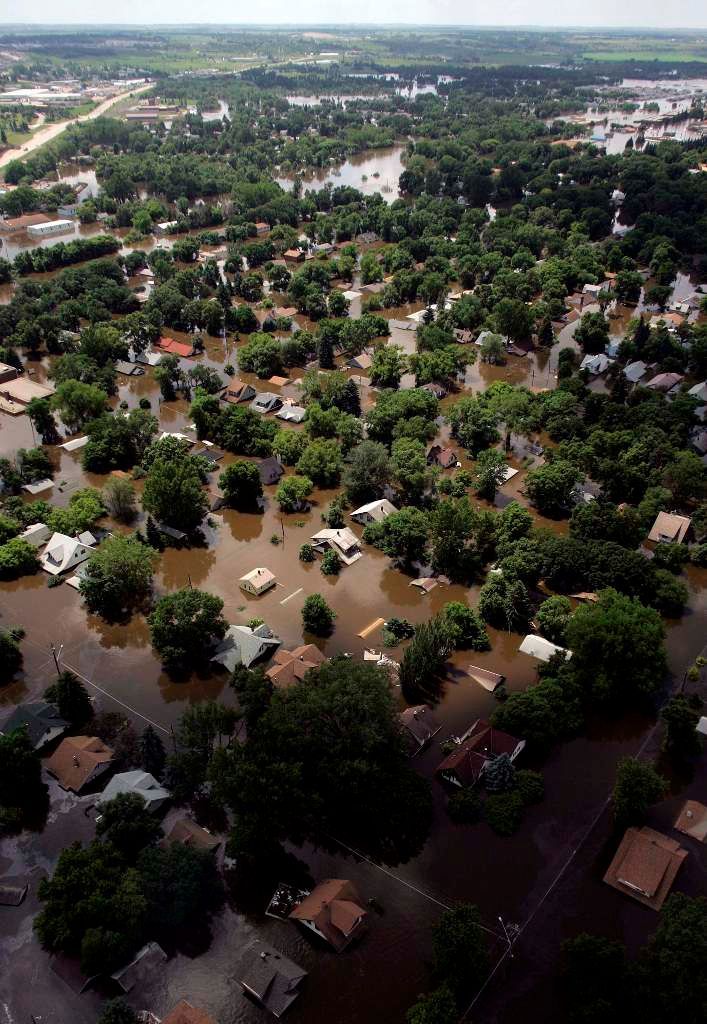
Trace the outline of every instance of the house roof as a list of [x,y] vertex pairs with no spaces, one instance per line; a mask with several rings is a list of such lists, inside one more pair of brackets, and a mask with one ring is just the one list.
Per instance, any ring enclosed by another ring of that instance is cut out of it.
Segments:
[[271,477],[278,479],[284,474],[284,469],[277,457],[273,456],[261,460],[258,464],[258,469],[263,483],[268,483]]
[[442,447],[439,445],[433,445],[428,452],[428,462],[435,462],[444,468],[448,468],[456,464],[457,459],[457,455],[455,451],[448,447]]
[[682,543],[691,525],[691,518],[676,514],[661,511],[657,516],[648,536],[648,540],[654,542],[667,542]]
[[235,403],[246,401],[250,398],[255,395],[255,388],[251,385],[233,377],[228,384],[226,390],[222,396],[225,401]]
[[0,220],[0,229],[11,230],[21,230],[31,226],[37,225],[50,222],[51,218],[41,213],[30,213],[11,218]]
[[703,381],[695,385],[688,390],[688,394],[696,398],[701,401],[707,401],[707,381]]
[[166,962],[168,956],[156,942],[149,942],[140,950],[132,961],[111,975],[111,976],[125,993],[130,991],[140,982],[146,979],[158,970],[160,966]]
[[85,561],[91,554],[90,547],[76,538],[70,537],[61,533],[55,532],[50,539],[40,557],[40,563],[43,569],[53,575],[57,575]]
[[493,692],[497,687],[503,683],[505,676],[501,674],[473,665],[469,665],[466,670],[468,676],[488,691]]
[[337,529],[327,528],[318,531],[311,539],[317,547],[328,546],[335,549],[347,566],[362,556],[360,549],[358,537],[347,527]]
[[479,718],[464,735],[458,745],[437,767],[437,774],[452,774],[464,785],[472,784],[479,778],[487,762],[502,754],[513,755],[519,744],[524,742],[509,734],[492,727],[490,723]]
[[636,383],[646,374],[648,367],[644,362],[639,360],[629,363],[623,370],[624,375],[629,382]]
[[300,423],[305,419],[306,413],[306,408],[292,404],[286,403],[275,413],[276,418],[286,421]]
[[421,705],[407,708],[399,716],[402,725],[420,748],[427,744],[441,729],[441,725],[427,705]]
[[659,373],[644,384],[646,388],[663,392],[667,392],[684,380],[684,376],[677,373]]
[[257,394],[251,403],[251,409],[270,411],[274,406],[282,404],[282,400],[278,394],[267,392],[264,392]]
[[187,344],[168,337],[161,337],[154,343],[154,347],[160,349],[161,351],[180,356],[184,358],[190,357],[193,353],[193,345]]
[[231,672],[240,664],[248,667],[255,661],[266,654],[271,652],[281,644],[281,640],[273,634],[264,623],[254,629],[245,625],[230,625],[224,638],[215,650],[211,658]]
[[239,584],[246,582],[252,583],[256,587],[260,587],[273,584],[276,579],[275,575],[268,569],[264,567],[257,567],[239,578]]
[[46,762],[46,767],[57,779],[63,788],[78,792],[90,779],[96,769],[103,765],[108,765],[113,757],[113,751],[97,737],[81,736],[72,736],[64,739]]
[[129,793],[135,793],[141,796],[147,805],[148,809],[156,808],[170,798],[171,794],[149,773],[139,770],[135,770],[118,774],[111,779],[101,795],[99,802],[104,803],[111,800],[120,794]]
[[[286,957],[276,948],[256,939],[247,948],[240,983],[244,989],[252,993],[265,1008],[279,1018],[298,996],[298,986],[308,972]],[[167,1022],[167,1024],[177,1024],[177,1022]]]
[[356,889],[350,881],[341,879],[325,879],[290,912],[290,918],[306,923],[311,923],[337,951],[343,949],[360,929],[367,916],[365,909],[360,905],[360,898]]
[[47,398],[54,394],[54,387],[48,384],[41,384],[23,376],[14,379],[5,381],[0,384],[0,395],[22,404],[28,404],[33,398]]
[[162,847],[174,842],[204,851],[210,852],[218,848],[222,840],[186,817],[182,817],[175,821],[160,843]]
[[382,521],[399,510],[388,500],[383,498],[364,505],[349,513],[351,518],[364,517],[368,516],[376,522]]
[[36,750],[55,739],[68,729],[69,725],[65,720],[61,718],[57,709],[54,705],[44,701],[22,704],[16,708],[0,722],[0,733],[5,735],[14,730],[26,728],[31,743]]
[[571,652],[564,648],[549,641],[543,637],[533,634],[527,634],[519,647],[519,651],[532,656],[544,662],[549,661],[552,656],[563,651],[567,661],[571,656]]
[[284,649],[276,652],[273,659],[274,663],[267,671],[267,676],[276,686],[284,688],[302,680],[308,671],[318,668],[326,659],[317,646],[313,644],[306,644],[291,650]]
[[707,841],[707,807],[703,804],[693,800],[687,800],[682,807],[678,817],[674,824],[674,828],[702,842]]
[[677,842],[664,835],[644,826],[640,829],[628,828],[604,877],[606,883],[656,910],[660,910],[671,888],[678,871],[688,853]]
[[197,1009],[185,1000],[181,1000],[166,1017],[162,1018],[161,1024],[216,1024],[215,1019],[201,1009]]

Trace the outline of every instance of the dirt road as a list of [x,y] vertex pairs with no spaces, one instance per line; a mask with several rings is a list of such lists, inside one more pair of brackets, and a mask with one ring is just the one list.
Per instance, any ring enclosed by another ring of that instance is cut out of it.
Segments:
[[0,167],[5,166],[13,160],[22,158],[59,135],[67,128],[69,124],[91,120],[103,115],[115,104],[145,91],[152,87],[150,83],[108,98],[88,113],[75,119],[50,124],[37,130],[29,140],[21,146],[6,151],[0,157]]

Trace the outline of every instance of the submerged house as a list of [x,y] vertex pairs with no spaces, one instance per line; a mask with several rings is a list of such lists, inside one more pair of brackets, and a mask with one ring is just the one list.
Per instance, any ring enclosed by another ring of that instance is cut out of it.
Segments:
[[493,727],[488,721],[479,718],[460,739],[456,749],[441,762],[436,771],[442,780],[454,786],[462,788],[474,785],[481,777],[488,763],[500,755],[505,753],[513,762],[525,747],[525,740],[521,740]]
[[648,827],[628,829],[625,834],[603,880],[617,890],[628,895],[654,910],[660,910],[669,893],[680,867],[687,856],[687,851],[676,841]]
[[349,514],[351,519],[362,525],[366,525],[375,522],[381,522],[393,513],[399,511],[388,499],[379,499],[358,508]]
[[318,885],[296,905],[289,915],[289,919],[297,921],[314,932],[338,952],[342,951],[366,929],[368,914],[361,904],[360,896],[352,882],[342,879],[326,879]]
[[239,588],[245,592],[255,596],[259,596],[276,585],[276,577],[269,569],[262,567],[258,567],[243,576],[239,580]]
[[229,383],[221,396],[222,400],[232,404],[237,404],[250,401],[255,397],[256,391],[253,386],[234,377]]
[[316,550],[323,554],[327,549],[334,550],[346,565],[350,565],[362,557],[358,538],[348,527],[338,529],[326,528],[313,535],[311,539]]
[[230,625],[222,642],[218,645],[212,655],[211,660],[220,664],[228,671],[232,673],[238,665],[242,665],[247,668],[257,660],[263,657],[268,656],[281,644],[281,640],[275,636],[264,622],[254,628],[244,625]]
[[52,575],[59,575],[76,567],[89,558],[92,550],[92,546],[79,540],[57,532],[53,534],[45,549],[40,556],[40,565],[42,569]]
[[114,752],[97,737],[81,736],[72,736],[64,739],[46,762],[47,771],[56,778],[62,788],[78,793],[110,769]]
[[306,644],[291,650],[283,650],[276,652],[273,659],[274,663],[265,673],[276,687],[284,688],[302,680],[309,671],[317,668],[327,660],[315,644]]
[[399,715],[400,722],[415,753],[421,750],[429,744],[434,736],[441,730],[441,725],[427,705],[421,705],[407,708]]
[[268,392],[265,392],[257,394],[250,404],[250,408],[259,413],[266,414],[275,411],[281,407],[283,403],[279,395]]
[[450,468],[456,466],[458,462],[457,453],[451,448],[441,446],[436,444],[431,447],[427,453],[427,461],[428,465],[436,464],[443,468]]
[[240,984],[246,994],[279,1019],[298,997],[300,984],[306,976],[307,972],[285,956],[276,948],[256,939],[247,947],[245,960],[240,979]]
[[161,809],[171,796],[170,792],[159,784],[159,783],[151,774],[141,770],[134,770],[115,775],[109,782],[100,797],[98,803],[103,805],[121,794],[138,794],[145,803],[147,810],[155,812]]
[[647,538],[649,542],[660,543],[683,543],[691,528],[691,518],[673,513],[661,511],[657,516]]
[[20,705],[0,722],[0,734],[6,735],[15,730],[25,728],[32,747],[36,751],[51,743],[63,735],[69,727],[69,723],[60,717],[57,707],[45,701]]
[[263,485],[270,485],[278,482],[284,473],[284,469],[279,459],[275,456],[271,456],[261,460],[258,464],[258,469]]

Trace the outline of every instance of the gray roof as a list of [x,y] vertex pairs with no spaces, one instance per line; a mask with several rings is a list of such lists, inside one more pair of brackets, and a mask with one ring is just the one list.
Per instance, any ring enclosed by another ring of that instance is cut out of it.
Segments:
[[38,749],[62,735],[68,728],[69,724],[61,718],[57,709],[54,705],[42,701],[20,705],[0,722],[0,733],[6,734],[14,730],[26,727],[29,737],[34,749]]
[[101,795],[99,803],[107,802],[124,793],[135,793],[141,796],[149,809],[158,809],[171,795],[152,775],[141,770],[135,770],[115,775],[109,782]]
[[255,939],[248,947],[241,977],[241,985],[255,996],[261,1004],[275,1016],[279,1018],[297,998],[299,985],[308,972],[283,955],[279,950]]
[[273,634],[267,625],[263,623],[254,629],[244,625],[230,625],[224,639],[215,650],[211,660],[220,664],[232,673],[239,664],[248,667],[259,658],[271,653],[281,644],[281,640]]
[[111,975],[123,991],[127,993],[140,982],[149,979],[167,959],[167,955],[161,947],[155,942],[149,942],[140,950],[131,962]]

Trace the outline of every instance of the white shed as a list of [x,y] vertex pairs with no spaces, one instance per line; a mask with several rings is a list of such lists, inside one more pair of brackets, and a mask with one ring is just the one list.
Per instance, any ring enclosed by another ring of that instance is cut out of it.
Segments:
[[558,653],[564,653],[565,660],[569,660],[572,652],[547,640],[545,638],[535,634],[528,634],[524,639],[519,648],[521,652],[532,656],[544,662],[549,661],[551,657]]
[[240,589],[247,593],[258,596],[264,593],[268,590],[276,585],[276,576],[268,569],[263,567],[259,567],[252,570],[239,579],[239,585]]

